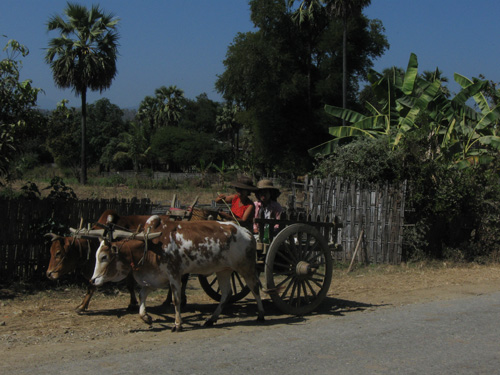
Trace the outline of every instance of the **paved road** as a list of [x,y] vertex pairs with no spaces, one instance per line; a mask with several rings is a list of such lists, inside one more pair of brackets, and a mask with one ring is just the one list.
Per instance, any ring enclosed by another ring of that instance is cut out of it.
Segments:
[[90,360],[83,359],[57,366],[46,365],[39,367],[33,364],[33,370],[26,369],[25,374],[160,374],[288,374],[399,374],[500,374],[500,292],[492,294],[478,295],[453,300],[386,308],[369,311],[302,321],[297,323],[273,325],[267,328],[260,327],[250,332],[240,333],[234,325],[228,334],[195,340],[173,342],[172,337],[147,349]]

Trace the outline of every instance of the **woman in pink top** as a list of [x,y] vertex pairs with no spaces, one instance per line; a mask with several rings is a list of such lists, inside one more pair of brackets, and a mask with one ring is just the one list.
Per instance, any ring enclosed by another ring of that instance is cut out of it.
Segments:
[[222,211],[218,212],[220,216],[229,220],[235,220],[242,226],[252,231],[253,220],[255,212],[255,207],[252,200],[249,197],[251,193],[257,190],[250,177],[242,176],[238,180],[230,185],[235,188],[236,193],[231,195],[220,194],[215,200],[216,203],[222,203],[224,202],[231,205],[231,214]]
[[[276,219],[280,219],[281,214],[283,210],[282,206],[277,202],[277,199],[281,193],[278,188],[274,187],[274,186],[271,180],[260,180],[257,185],[257,190],[256,194],[257,200],[254,204],[255,204],[255,218]],[[254,232],[256,235],[259,231],[259,226],[254,222]],[[274,228],[275,232],[279,229],[279,225],[276,224]]]

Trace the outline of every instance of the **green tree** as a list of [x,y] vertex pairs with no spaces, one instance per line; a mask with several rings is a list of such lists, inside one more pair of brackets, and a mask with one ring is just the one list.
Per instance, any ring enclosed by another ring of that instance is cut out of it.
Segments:
[[209,99],[206,93],[202,93],[196,97],[196,100],[185,99],[185,109],[181,120],[179,126],[183,128],[209,134],[216,133],[216,118],[220,105],[220,104]]
[[220,164],[228,155],[230,151],[225,146],[213,141],[213,137],[209,134],[191,131],[177,126],[168,126],[159,129],[152,140],[151,151],[164,167],[167,170],[175,172],[182,171],[189,171],[200,165],[209,163]]
[[120,134],[120,141],[117,145],[118,150],[114,155],[113,160],[116,162],[122,162],[126,159],[130,159],[132,162],[134,171],[137,172],[140,170],[141,163],[147,160],[150,149],[147,139],[144,133],[144,128],[139,124],[131,122],[129,131]]
[[342,87],[342,94],[343,98],[342,107],[347,109],[347,48],[348,22],[350,17],[361,15],[362,9],[371,4],[371,0],[327,0],[327,6],[332,12],[332,13],[342,21],[343,36],[342,49],[342,70],[343,74]]
[[[494,160],[500,148],[500,139],[497,134],[500,117],[500,106],[490,106],[482,92],[487,85],[486,81],[474,80],[455,74],[455,80],[462,86],[462,90],[454,97],[449,99],[437,76],[431,76],[431,82],[418,75],[418,64],[416,55],[411,54],[406,72],[396,68],[391,69],[391,74],[380,74],[373,71],[369,76],[374,103],[366,102],[367,115],[351,110],[329,105],[325,106],[325,111],[332,116],[345,120],[350,125],[331,127],[330,132],[335,138],[311,149],[310,154],[330,154],[341,143],[354,137],[385,137],[394,149],[398,147],[401,141],[414,132],[426,135],[428,150],[426,154],[428,159],[440,158],[453,165],[463,168],[479,164],[485,164]],[[474,99],[480,111],[476,111],[467,104],[470,99]]]
[[14,40],[9,40],[3,50],[6,55],[0,62],[0,175],[8,175],[9,166],[15,155],[19,150],[22,132],[26,131],[27,127],[33,126],[34,119],[37,115],[35,109],[38,94],[42,89],[32,87],[30,79],[20,81],[20,71],[22,68],[22,62],[19,57],[25,57],[29,54],[29,50],[24,46]]
[[[295,18],[301,24],[307,22],[311,23],[315,19],[322,10],[322,4],[325,5],[326,14],[330,17],[336,17],[342,21],[342,107],[347,109],[347,94],[348,72],[347,68],[348,34],[349,18],[361,16],[362,10],[371,4],[371,0],[302,0],[300,5],[295,14]],[[294,0],[289,0],[289,4],[293,6]]]
[[227,136],[230,142],[232,150],[233,150],[234,158],[237,158],[238,154],[239,146],[239,134],[242,124],[238,121],[237,116],[241,109],[235,104],[226,103],[222,108],[216,118],[216,127],[217,131]]
[[167,87],[163,86],[155,90],[156,99],[158,102],[157,106],[156,121],[157,126],[177,126],[184,111],[184,95],[183,91],[175,86],[171,86]]
[[150,96],[146,96],[141,102],[136,116],[138,121],[139,121],[149,128],[151,132],[155,127],[155,122],[158,110],[158,101],[154,97]]
[[87,181],[86,129],[87,113],[87,90],[102,91],[110,87],[117,72],[116,64],[119,36],[116,28],[119,21],[113,14],[103,12],[100,7],[95,5],[88,9],[84,6],[68,2],[63,12],[67,19],[65,19],[59,15],[52,16],[47,23],[47,30],[52,31],[58,31],[61,36],[51,39],[44,60],[50,65],[56,85],[62,88],[72,88],[76,95],[81,96],[82,113],[81,134],[81,163],[80,182],[85,185]]
[[88,119],[87,123],[88,135],[89,154],[87,159],[90,166],[99,164],[101,169],[107,163],[103,163],[102,158],[103,151],[113,138],[118,138],[120,134],[127,131],[128,127],[122,119],[123,115],[123,111],[116,105],[111,103],[108,98],[103,98],[88,106]]
[[48,136],[46,142],[47,147],[57,165],[62,168],[69,168],[76,178],[79,174],[79,159],[80,155],[78,138],[81,121],[81,112],[76,110],[74,107],[68,108],[66,105],[69,100],[63,100],[58,104],[56,109],[51,112],[48,121]]
[[[294,22],[293,11],[284,0],[251,0],[250,5],[251,15],[256,31],[237,35],[229,47],[224,61],[225,72],[217,78],[216,87],[226,101],[237,103],[246,114],[241,117],[246,119],[242,124],[253,138],[252,144],[256,152],[269,165],[261,166],[266,169],[277,168],[284,172],[302,173],[311,168],[312,160],[307,153],[307,149],[320,142],[327,134],[327,125],[323,109],[324,103],[341,103],[341,75],[336,73],[341,70],[340,52],[343,44],[339,20],[323,18],[308,26],[306,32]],[[387,46],[380,24],[361,16],[352,21],[353,38],[351,48],[356,49],[349,66],[350,94],[354,99],[358,80],[364,77],[367,70],[372,64],[371,59],[381,55]]]

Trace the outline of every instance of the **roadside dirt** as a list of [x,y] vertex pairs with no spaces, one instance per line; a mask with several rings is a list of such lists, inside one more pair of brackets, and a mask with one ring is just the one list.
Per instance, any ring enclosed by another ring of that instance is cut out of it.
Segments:
[[264,296],[266,322],[262,324],[256,323],[256,306],[252,299],[242,300],[224,311],[213,329],[201,326],[217,305],[200,289],[197,278],[191,277],[188,288],[188,305],[183,311],[184,333],[170,333],[173,322],[173,306],[161,306],[167,291],[158,291],[148,298],[148,311],[154,320],[151,327],[143,323],[136,312],[127,311],[128,293],[119,288],[108,288],[107,293],[97,292],[91,302],[89,311],[79,315],[74,310],[85,293],[84,289],[74,287],[64,288],[56,286],[52,289],[32,294],[18,293],[10,289],[0,289],[0,350],[4,355],[0,369],[4,368],[5,373],[14,373],[15,369],[21,368],[24,361],[69,361],[77,352],[81,359],[98,357],[115,352],[129,351],[140,346],[156,342],[169,343],[227,334],[237,334],[256,329],[271,329],[282,324],[305,323],[311,320],[334,316],[341,316],[410,304],[457,298],[464,295],[489,293],[500,290],[500,265],[487,265],[449,266],[445,264],[424,267],[388,266],[368,267],[346,274],[345,270],[336,270],[329,294],[317,312],[304,317],[299,317],[284,315],[274,307],[268,297]]

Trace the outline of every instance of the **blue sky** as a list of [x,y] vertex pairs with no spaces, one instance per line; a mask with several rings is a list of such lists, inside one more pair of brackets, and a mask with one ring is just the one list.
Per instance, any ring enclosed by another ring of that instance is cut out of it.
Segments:
[[[105,11],[114,13],[120,20],[120,44],[117,75],[110,89],[103,92],[89,93],[88,103],[105,97],[122,108],[136,107],[148,95],[154,95],[154,90],[161,86],[175,85],[184,91],[186,97],[193,99],[204,91],[211,100],[222,100],[213,87],[217,76],[224,71],[223,61],[228,47],[238,32],[245,32],[253,29],[247,0],[141,0],[107,0],[95,1],[79,0],[78,3],[89,6],[97,2]],[[406,67],[411,51],[417,54],[420,71],[440,68],[450,81],[449,88],[456,93],[458,86],[453,83],[453,74],[457,72],[468,77],[476,77],[481,73],[495,82],[500,82],[500,39],[497,26],[500,7],[499,0],[372,0],[372,5],[364,10],[367,17],[380,19],[386,29],[385,33],[391,46],[384,56],[375,61],[375,70],[379,71],[392,66]],[[31,78],[34,86],[42,88],[46,93],[40,95],[38,103],[41,108],[52,108],[63,99],[69,99],[71,106],[80,107],[80,99],[69,89],[63,90],[55,87],[49,66],[44,61],[44,51],[50,38],[57,36],[56,32],[46,33],[46,23],[51,15],[61,14],[67,0],[1,0],[0,5],[0,44],[3,48],[8,39],[16,39],[30,49],[30,55],[23,60],[22,79]]]

